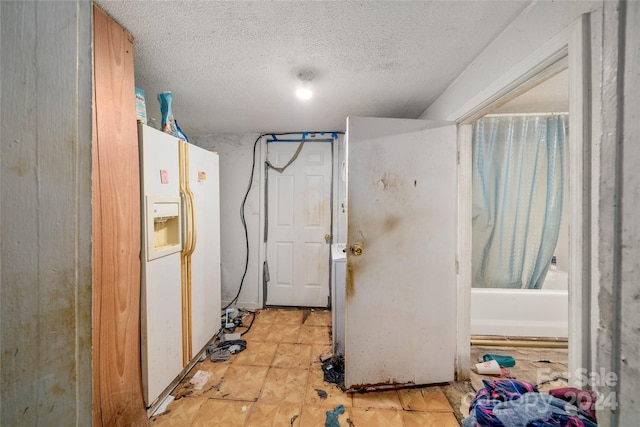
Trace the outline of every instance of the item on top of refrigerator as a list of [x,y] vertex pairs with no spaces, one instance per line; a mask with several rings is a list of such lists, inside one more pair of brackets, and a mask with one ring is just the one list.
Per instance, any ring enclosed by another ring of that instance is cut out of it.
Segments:
[[172,113],[172,93],[169,91],[158,93],[158,99],[160,103],[161,111],[161,130],[187,142],[188,142],[188,138],[180,129]]
[[137,122],[140,123],[147,124],[146,106],[144,90],[136,87],[135,89],[136,109]]

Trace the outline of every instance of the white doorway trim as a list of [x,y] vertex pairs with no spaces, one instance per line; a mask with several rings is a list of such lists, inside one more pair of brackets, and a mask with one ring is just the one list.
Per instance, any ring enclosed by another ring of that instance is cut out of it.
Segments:
[[591,368],[591,193],[591,88],[590,15],[586,14],[507,72],[445,119],[456,121],[459,125],[458,205],[460,222],[458,228],[458,299],[457,376],[459,380],[468,378],[470,366],[469,353],[470,331],[471,255],[471,161],[472,157],[471,134],[471,123],[506,102],[531,88],[547,78],[568,66],[570,91],[568,100],[570,104],[568,158],[569,202],[569,372],[575,372],[579,368]]
[[263,266],[266,259],[266,242],[264,242],[265,225],[264,216],[265,196],[265,179],[266,177],[265,162],[267,158],[266,136],[263,136],[260,141],[260,151],[258,159],[259,161],[256,166],[259,170],[259,179],[258,183],[259,193],[259,207],[258,211],[259,223],[259,234],[258,238],[259,246],[259,250],[257,255],[258,259],[258,290],[258,308],[265,308],[264,271]]
[[[273,134],[264,134],[258,143],[256,157],[256,168],[257,181],[252,185],[257,186],[259,193],[259,202],[258,207],[254,207],[254,214],[258,216],[259,220],[258,233],[258,251],[251,256],[257,258],[258,272],[258,300],[255,308],[264,308],[266,305],[266,292],[264,282],[264,264],[266,260],[267,248],[267,244],[264,240],[265,230],[265,213],[264,209],[265,203],[266,173],[265,164],[268,152],[267,147],[267,140]],[[324,140],[328,138],[333,138],[333,142],[331,142],[332,152],[330,159],[332,163],[331,180],[332,179],[330,200],[331,206],[331,223],[330,232],[333,240],[337,236],[336,197],[337,191],[336,168],[337,150],[338,142],[344,138],[341,132],[337,132],[338,135],[336,139],[333,132],[324,132],[324,136],[318,132],[310,132],[318,135],[307,135],[307,141],[312,141],[316,139]],[[290,137],[295,138],[298,134],[301,138],[304,133],[308,133],[302,131],[298,132],[290,132]],[[249,230],[249,236],[256,235]],[[330,256],[326,261],[330,266]],[[329,273],[330,278],[332,273],[330,268]],[[327,283],[330,292],[330,282]],[[275,135],[281,135],[280,133],[274,132]],[[247,214],[249,210],[247,206]]]

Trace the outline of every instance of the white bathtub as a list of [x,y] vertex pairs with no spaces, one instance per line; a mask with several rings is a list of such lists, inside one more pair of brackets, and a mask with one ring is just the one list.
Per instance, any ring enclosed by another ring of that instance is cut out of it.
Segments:
[[471,288],[471,335],[490,335],[524,337],[568,337],[568,276],[566,272],[549,270],[548,274],[542,289],[509,289]]

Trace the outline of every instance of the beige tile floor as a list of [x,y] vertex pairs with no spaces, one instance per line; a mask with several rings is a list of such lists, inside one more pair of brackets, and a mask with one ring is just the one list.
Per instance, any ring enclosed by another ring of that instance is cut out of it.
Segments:
[[[437,386],[366,393],[345,393],[333,384],[324,382],[321,364],[316,361],[317,356],[331,349],[330,329],[331,313],[327,311],[269,309],[258,312],[252,328],[243,338],[247,340],[247,349],[226,362],[214,363],[209,360],[197,363],[172,395],[181,397],[170,404],[164,414],[152,417],[151,426],[193,427],[198,426],[325,427],[326,413],[342,403],[346,412],[338,417],[341,427],[458,427],[459,423],[442,388]],[[208,371],[213,374],[201,390],[194,390],[188,382],[198,370]],[[327,392],[326,398],[320,398],[318,390]]]

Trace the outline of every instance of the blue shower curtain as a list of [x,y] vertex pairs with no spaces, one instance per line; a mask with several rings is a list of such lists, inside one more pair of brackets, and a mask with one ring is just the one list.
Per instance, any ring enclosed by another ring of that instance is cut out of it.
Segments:
[[557,242],[562,211],[565,141],[565,115],[548,116],[528,116],[486,117],[473,124],[473,219],[472,234],[473,286],[487,288],[541,288],[550,264]]

